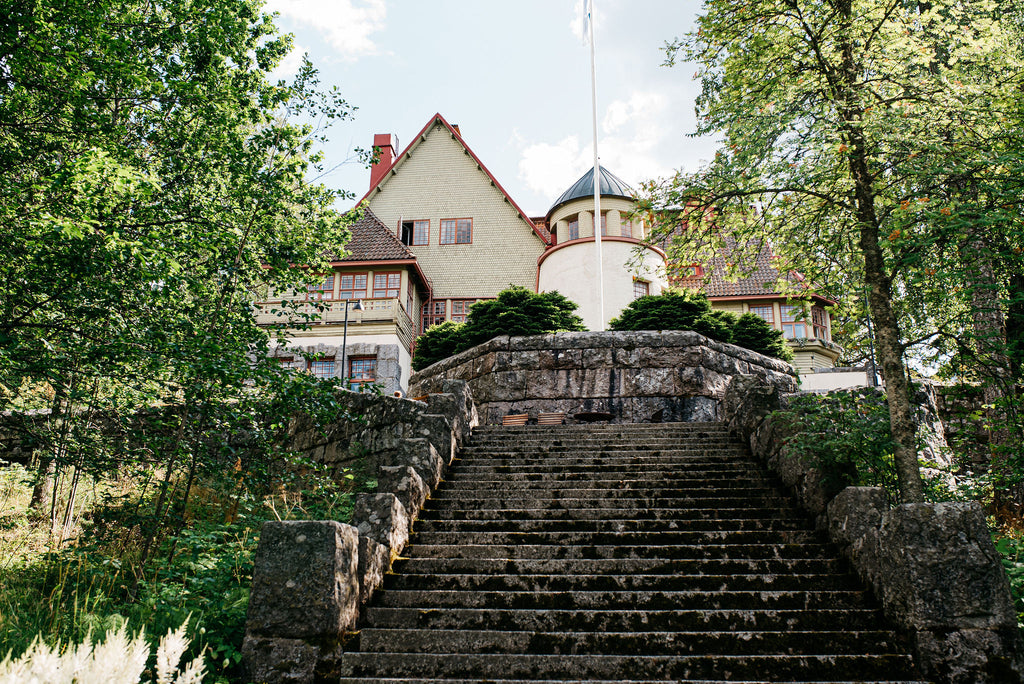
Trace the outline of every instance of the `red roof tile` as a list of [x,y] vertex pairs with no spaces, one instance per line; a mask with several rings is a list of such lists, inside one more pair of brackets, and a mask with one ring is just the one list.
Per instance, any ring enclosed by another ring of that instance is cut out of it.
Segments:
[[368,209],[364,209],[364,215],[351,226],[352,237],[346,245],[346,255],[340,259],[334,260],[338,262],[388,261],[393,260],[415,260],[415,255]]

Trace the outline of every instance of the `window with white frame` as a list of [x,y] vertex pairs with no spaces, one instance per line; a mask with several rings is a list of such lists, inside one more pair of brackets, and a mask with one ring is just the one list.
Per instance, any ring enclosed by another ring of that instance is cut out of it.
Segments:
[[374,273],[373,298],[398,298],[400,289],[401,272],[391,272],[389,273]]
[[349,359],[349,383],[352,389],[358,390],[376,381],[376,371],[377,359],[374,357],[353,357]]
[[325,379],[334,377],[334,370],[335,360],[333,356],[320,359],[312,359],[307,361],[307,369],[309,373],[318,378]]
[[647,282],[642,280],[634,279],[633,284],[633,298],[636,299],[650,294],[650,284]]
[[798,306],[790,306],[784,305],[781,307],[782,317],[782,329],[784,337],[788,339],[803,338],[809,337],[806,322],[803,318],[804,313],[802,307]]
[[366,297],[367,283],[367,273],[343,273],[338,275],[340,282],[339,299],[360,299]]
[[444,245],[449,244],[470,244],[472,241],[472,218],[461,218],[459,219],[442,219],[440,222],[440,244]]
[[312,300],[332,300],[334,287],[334,274],[325,276],[320,283],[307,286],[307,299]]

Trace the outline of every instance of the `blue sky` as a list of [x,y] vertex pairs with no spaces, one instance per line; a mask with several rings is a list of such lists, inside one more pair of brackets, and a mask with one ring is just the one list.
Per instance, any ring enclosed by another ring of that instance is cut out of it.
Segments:
[[[579,8],[583,0],[326,0],[268,0],[268,10],[280,12],[279,27],[295,36],[296,50],[279,69],[279,77],[294,71],[299,55],[307,51],[326,85],[337,85],[348,102],[358,108],[355,120],[334,125],[326,152],[328,166],[340,165],[322,181],[362,196],[368,188],[369,171],[349,160],[354,147],[370,147],[374,133],[395,133],[402,149],[436,111],[460,127],[464,139],[521,207],[531,215],[544,215],[555,198],[592,165],[592,124],[589,48],[580,41]],[[694,0],[595,0],[598,92],[599,148],[602,164],[632,184],[682,168],[691,169],[714,154],[712,142],[688,137],[694,128],[693,104],[700,87],[692,81],[693,66],[661,67],[663,43],[691,28],[701,3]]]

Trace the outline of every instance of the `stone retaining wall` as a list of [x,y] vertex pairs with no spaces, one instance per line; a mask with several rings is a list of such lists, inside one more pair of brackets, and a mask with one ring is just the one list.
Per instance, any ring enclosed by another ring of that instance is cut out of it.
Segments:
[[357,494],[351,524],[328,521],[289,521],[264,523],[256,556],[242,652],[248,680],[270,684],[335,680],[335,668],[342,653],[345,634],[355,629],[361,606],[368,601],[408,541],[413,524],[431,491],[437,486],[457,451],[478,423],[475,405],[465,381],[445,381],[424,402],[372,394],[345,393],[346,414],[322,431],[297,418],[291,426],[292,446],[311,458],[339,469],[360,464],[378,479],[377,492]]
[[770,413],[782,406],[781,392],[756,378],[740,376],[731,381],[724,400],[723,416],[732,430],[794,490],[803,508],[816,517],[819,525],[838,544],[882,604],[885,614],[909,637],[915,660],[925,677],[939,684],[1001,684],[1024,681],[1024,649],[1005,572],[990,536],[981,507],[975,502],[904,504],[890,509],[884,489],[869,487],[828,488],[818,472],[785,449],[787,430],[772,420]]
[[741,374],[752,375],[785,392],[796,390],[796,373],[789,364],[730,344],[716,342],[690,331],[667,331],[659,332],[582,332],[520,337],[502,336],[412,374],[410,396],[419,396],[438,391],[445,380],[456,379],[468,382],[484,424],[500,424],[504,415],[527,412],[533,420],[540,412],[561,411],[569,415],[584,412],[604,412],[612,415],[611,422],[628,423],[690,421],[712,421],[720,419],[720,404],[730,377]]

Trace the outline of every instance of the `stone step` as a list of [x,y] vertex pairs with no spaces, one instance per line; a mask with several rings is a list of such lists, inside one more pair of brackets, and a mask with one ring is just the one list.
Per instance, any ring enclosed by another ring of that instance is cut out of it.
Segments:
[[732,609],[765,610],[774,609],[805,610],[872,607],[871,602],[862,590],[726,591],[644,591],[640,590],[608,591],[566,591],[547,593],[523,591],[402,590],[385,588],[379,592],[378,606],[435,608],[557,609],[715,610]]
[[492,479],[470,478],[461,473],[457,479],[446,480],[446,490],[459,491],[485,490],[490,491],[515,491],[527,489],[535,491],[564,487],[569,483],[585,483],[588,489],[621,489],[644,490],[652,488],[686,490],[731,490],[738,487],[753,488],[768,488],[782,491],[772,479],[740,475],[733,478],[722,477],[701,479],[655,471],[644,473],[621,473],[616,477],[609,478],[607,474],[601,474],[597,477],[590,473],[565,472],[561,473],[514,473]]
[[340,677],[393,677],[479,679],[504,681],[510,679],[533,681],[538,679],[627,681],[641,679],[684,681],[707,679],[722,681],[750,680],[764,682],[766,674],[775,682],[826,681],[855,680],[861,682],[870,681],[914,680],[912,663],[906,655],[811,655],[789,656],[780,655],[694,656],[603,655],[463,654],[348,653],[342,661]]
[[440,509],[527,508],[576,509],[590,506],[600,508],[704,508],[708,509],[737,508],[759,509],[764,508],[780,508],[792,503],[788,497],[776,496],[751,497],[741,490],[734,494],[723,496],[710,493],[706,496],[688,495],[670,498],[643,496],[641,492],[596,490],[581,490],[568,488],[564,490],[535,493],[526,492],[516,495],[489,495],[481,492],[474,496],[441,490],[428,503],[428,507]]
[[784,499],[781,489],[773,486],[745,486],[740,482],[736,486],[710,489],[662,486],[657,482],[651,482],[645,487],[628,487],[604,488],[592,486],[592,482],[580,481],[552,482],[550,487],[532,487],[528,482],[515,489],[492,489],[485,486],[475,489],[446,489],[431,500],[442,501],[469,501],[489,499],[514,499],[524,504],[529,501],[562,501],[569,499],[603,500],[613,502],[666,499],[688,504],[728,498],[741,498],[752,502],[757,499],[769,497]]
[[597,632],[583,631],[553,632],[455,629],[447,630],[405,628],[393,629],[368,628],[360,631],[357,649],[364,652],[386,652],[400,650],[407,652],[464,654],[481,653],[572,654],[626,655],[640,653],[647,655],[765,655],[884,654],[898,651],[902,645],[893,632],[880,630],[866,631],[847,630],[839,631],[659,631]]
[[624,609],[620,610],[533,610],[486,608],[462,608],[430,609],[373,606],[366,610],[364,624],[369,627],[386,628],[412,628],[438,630],[496,630],[503,629],[538,632],[579,631],[601,632],[686,631],[784,631],[833,630],[840,625],[846,630],[870,630],[876,628],[882,618],[878,609],[872,608],[835,609],[830,607],[812,611],[799,609],[649,610]]
[[802,512],[795,507],[721,508],[654,508],[620,505],[615,507],[602,508],[588,507],[571,509],[565,508],[554,509],[492,508],[465,509],[453,507],[442,509],[429,506],[421,512],[419,520],[606,520],[618,519],[686,521],[715,523],[719,521],[734,521],[744,524],[775,519],[782,520],[806,520]]
[[739,532],[743,531],[776,532],[808,529],[808,522],[802,519],[708,520],[674,520],[670,519],[648,520],[635,519],[620,511],[599,520],[559,520],[500,518],[492,520],[438,520],[420,519],[415,522],[414,531],[422,533],[433,532],[501,532],[506,531],[529,532],[648,532],[671,531],[700,532]]
[[[481,679],[426,678],[364,677],[355,678],[351,677],[331,678],[332,684],[479,684]],[[815,680],[802,679],[787,684],[931,684],[921,680],[899,680],[887,679],[883,681],[877,680]],[[607,680],[588,678],[585,684],[664,684],[665,679],[623,679]],[[503,679],[487,679],[495,684],[567,684],[567,681],[578,681],[580,680],[524,679]],[[723,684],[723,680],[686,679],[686,684]],[[729,684],[764,684],[764,678],[755,680],[729,680]]]
[[572,546],[557,544],[529,544],[525,543],[501,544],[460,543],[452,544],[428,544],[414,537],[412,544],[403,552],[406,558],[512,559],[551,559],[555,560],[584,559],[631,559],[686,560],[788,560],[821,558],[834,559],[839,556],[830,545],[819,543],[789,544],[779,543],[742,544],[652,545],[637,546],[626,544],[579,544]]
[[712,457],[703,457],[686,460],[673,457],[658,461],[645,459],[614,459],[610,457],[603,461],[596,460],[590,463],[564,463],[556,459],[544,459],[529,461],[511,458],[504,461],[470,461],[457,458],[453,464],[453,474],[470,476],[474,474],[528,472],[553,472],[574,471],[578,472],[634,470],[642,470],[655,469],[665,471],[705,473],[765,473],[763,465],[752,461],[741,461],[723,456],[720,460]]
[[642,548],[653,545],[703,545],[720,544],[740,547],[753,544],[797,545],[821,540],[818,533],[804,530],[752,531],[695,531],[666,530],[657,532],[639,531],[573,531],[531,532],[527,531],[461,532],[417,532],[414,544],[436,545],[469,544],[494,545],[622,545]]
[[405,591],[569,592],[591,592],[652,591],[675,592],[709,591],[747,592],[756,591],[789,592],[805,590],[824,591],[855,590],[859,585],[853,576],[838,573],[822,574],[796,574],[674,575],[640,573],[621,575],[527,575],[505,574],[454,574],[442,576],[433,576],[421,574],[388,575],[384,588]]
[[444,558],[419,558],[399,558],[393,565],[393,574],[402,576],[421,575],[491,574],[548,575],[614,575],[634,573],[648,575],[678,575],[817,574],[846,571],[845,563],[837,559],[668,559],[646,558],[568,559]]
[[741,446],[704,443],[683,443],[676,441],[668,441],[660,443],[648,442],[610,443],[606,442],[596,443],[578,442],[564,445],[538,444],[517,444],[513,442],[507,442],[500,444],[467,447],[460,451],[460,456],[469,461],[479,458],[541,457],[545,458],[588,454],[608,456],[618,454],[629,456],[665,456],[694,457],[706,454],[711,455],[750,458]]

